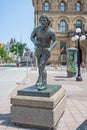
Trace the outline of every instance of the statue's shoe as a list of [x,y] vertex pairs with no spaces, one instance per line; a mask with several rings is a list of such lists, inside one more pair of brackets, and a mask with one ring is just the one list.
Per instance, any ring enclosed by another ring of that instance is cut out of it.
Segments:
[[40,79],[39,77],[35,85],[36,86],[40,86],[40,81],[41,83]]
[[42,86],[38,86],[38,91],[41,91],[47,89],[47,88],[46,84],[45,86],[41,85]]

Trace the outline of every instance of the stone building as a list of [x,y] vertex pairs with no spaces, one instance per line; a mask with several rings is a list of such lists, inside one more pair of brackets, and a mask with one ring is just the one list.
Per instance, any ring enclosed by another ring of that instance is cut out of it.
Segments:
[[[32,0],[32,3],[34,7],[34,23],[36,27],[39,23],[39,18],[41,14],[45,13],[49,15],[51,19],[51,25],[52,27],[55,31],[58,39],[58,43],[54,50],[53,51],[50,60],[52,62],[58,62],[58,63],[62,62],[62,64],[66,64],[66,56],[67,48],[73,47],[77,48],[77,41],[72,42],[71,37],[75,32],[77,27],[80,27],[83,33],[84,31],[85,35],[87,31],[87,0]],[[87,37],[86,40],[80,41],[80,60],[86,63],[87,63]]]

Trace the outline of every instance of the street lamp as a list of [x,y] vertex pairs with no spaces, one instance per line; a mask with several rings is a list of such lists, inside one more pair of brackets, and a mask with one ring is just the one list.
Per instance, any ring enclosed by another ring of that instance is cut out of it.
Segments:
[[78,43],[78,48],[77,59],[78,71],[76,79],[76,81],[82,81],[81,73],[80,72],[80,41],[87,39],[86,38],[85,34],[82,33],[80,28],[78,28],[77,27],[76,32],[72,38],[72,41],[76,41],[77,39]]

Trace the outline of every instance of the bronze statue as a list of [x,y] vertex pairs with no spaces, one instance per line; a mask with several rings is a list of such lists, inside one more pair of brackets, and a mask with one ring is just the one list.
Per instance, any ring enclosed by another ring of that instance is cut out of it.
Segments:
[[49,26],[51,21],[49,16],[46,14],[42,14],[40,17],[39,21],[41,25],[38,26],[34,28],[34,29],[31,35],[31,40],[34,44],[36,49],[35,50],[35,54],[37,58],[37,62],[38,66],[39,76],[37,81],[35,85],[37,86],[38,90],[43,90],[47,88],[47,74],[45,68],[47,62],[49,57],[50,57],[50,54],[52,50],[56,45],[57,44],[57,40],[56,35],[54,30]]

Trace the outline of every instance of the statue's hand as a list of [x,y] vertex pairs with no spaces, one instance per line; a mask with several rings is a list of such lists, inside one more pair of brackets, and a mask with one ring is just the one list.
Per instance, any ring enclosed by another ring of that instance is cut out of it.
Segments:
[[48,48],[44,48],[44,52],[49,56],[50,56],[50,49]]
[[51,52],[51,49],[49,48],[46,49],[50,52]]
[[45,48],[45,50],[46,50],[50,53],[51,52],[50,48]]
[[34,45],[38,47],[39,45],[40,47],[40,42],[36,40],[35,39]]

